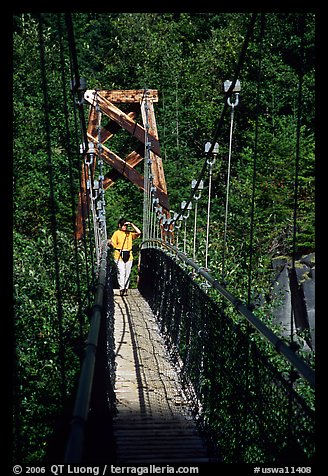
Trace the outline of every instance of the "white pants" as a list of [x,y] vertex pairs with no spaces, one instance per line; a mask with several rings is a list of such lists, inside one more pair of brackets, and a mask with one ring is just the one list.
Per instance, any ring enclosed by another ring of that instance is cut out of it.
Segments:
[[116,263],[117,267],[117,274],[118,282],[120,290],[129,288],[131,270],[132,268],[133,260],[130,260],[125,263],[123,260],[119,259]]

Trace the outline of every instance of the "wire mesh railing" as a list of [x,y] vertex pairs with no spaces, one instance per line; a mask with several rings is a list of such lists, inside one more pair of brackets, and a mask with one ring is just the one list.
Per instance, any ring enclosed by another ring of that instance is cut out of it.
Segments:
[[[286,378],[275,366],[274,361],[259,348],[250,325],[243,328],[226,315],[224,305],[220,306],[169,256],[159,249],[147,247],[141,250],[139,289],[148,302],[158,320],[163,335],[175,361],[179,365],[182,382],[191,400],[195,413],[210,443],[218,448],[224,462],[231,463],[310,461],[314,454],[314,411],[296,391],[294,379]],[[296,373],[288,372],[289,376]]]

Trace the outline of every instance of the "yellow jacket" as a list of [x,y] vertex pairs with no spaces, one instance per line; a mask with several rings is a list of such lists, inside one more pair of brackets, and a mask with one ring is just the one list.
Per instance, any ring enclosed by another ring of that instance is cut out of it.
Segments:
[[111,243],[115,250],[114,253],[114,260],[122,259],[120,256],[120,250],[126,250],[130,251],[130,256],[129,261],[133,260],[132,249],[132,241],[140,236],[138,233],[132,232],[127,232],[120,230],[116,230],[113,234],[111,238]]

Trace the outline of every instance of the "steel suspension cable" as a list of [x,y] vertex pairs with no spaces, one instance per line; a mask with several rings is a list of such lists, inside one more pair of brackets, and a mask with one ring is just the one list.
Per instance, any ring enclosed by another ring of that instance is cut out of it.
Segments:
[[[90,274],[88,260],[88,253],[86,237],[86,220],[89,218],[85,216],[85,208],[82,201],[82,195],[84,192],[82,184],[82,175],[80,172],[79,183],[79,188],[81,199],[81,216],[83,231],[83,236],[84,258],[85,267],[86,283],[88,292],[87,293],[88,306],[90,309],[91,305],[90,295],[89,291],[91,286],[90,281],[92,282],[92,275],[90,280]],[[74,127],[76,145],[79,141],[78,133],[79,135],[78,121],[75,104],[74,103],[73,107]],[[76,165],[77,169],[81,169],[80,158],[78,155],[78,159]],[[83,172],[84,178],[86,181],[85,169],[83,164]],[[89,217],[89,211],[88,214]]]
[[[95,154],[94,145],[91,141],[89,144],[89,156],[92,157],[92,166],[89,164],[89,176],[91,177],[89,184],[91,204],[93,216],[94,230],[95,244],[97,260],[97,274],[99,270],[100,260],[103,249],[106,245],[107,241],[107,237],[105,213],[105,202],[103,182],[104,178],[103,171],[103,162],[101,138],[101,119],[102,115],[98,98],[98,92],[95,96],[96,100],[96,105],[95,107],[97,115],[97,152]],[[98,172],[98,181],[94,179],[97,166]]]
[[[258,140],[259,122],[260,100],[261,83],[262,63],[263,44],[265,20],[265,14],[262,12],[260,19],[259,46],[257,76],[256,105],[255,133],[254,144],[253,164],[252,187],[250,222],[250,234],[248,274],[247,301],[246,300],[247,308],[251,310],[251,296],[252,274],[253,247],[254,235],[255,202],[255,193],[257,169]],[[250,322],[247,321],[246,325],[247,345],[248,345],[245,362],[245,385],[247,389],[249,387],[250,369],[250,363],[251,341],[250,336],[252,331]],[[243,417],[246,420],[249,409],[249,402],[246,397],[244,402]]]
[[[98,115],[98,136],[97,134],[98,141],[97,145],[98,151],[98,157],[99,179],[99,189],[100,207],[98,206],[99,233],[99,239],[101,243],[101,246],[105,246],[105,243],[107,243],[107,232],[105,214],[106,214],[105,201],[104,176],[104,162],[102,154],[101,131],[101,121],[102,115],[100,107],[98,101],[96,107]],[[99,249],[99,255],[101,255],[101,249]],[[99,261],[98,266],[99,268]]]
[[210,157],[212,153],[221,130],[226,111],[228,107],[227,100],[231,95],[245,60],[247,49],[248,48],[253,31],[256,19],[257,14],[253,12],[246,32],[245,37],[239,57],[238,61],[231,84],[228,90],[226,91],[224,105],[219,119],[217,122],[216,128],[209,149],[206,154],[206,158],[194,188],[193,189],[191,194],[185,204],[184,210],[181,210],[176,217],[175,221],[179,219],[179,218],[187,208],[189,204],[192,200],[206,171],[208,158]]
[[[72,71],[74,71],[74,81],[72,84],[73,91],[77,93],[79,99],[79,103],[81,106],[83,97],[82,96],[83,93],[80,91],[81,83],[81,77],[80,79],[78,64],[74,31],[72,17],[70,13],[65,13],[65,17],[70,51],[70,55],[72,63]],[[85,118],[83,112],[83,110],[80,106],[80,116],[84,141],[85,152],[87,145],[88,141],[87,136],[87,130]]]
[[251,205],[250,224],[250,234],[249,255],[248,278],[247,305],[250,307],[251,303],[252,269],[253,253],[254,231],[255,209],[255,192],[256,186],[257,164],[258,146],[259,124],[260,99],[261,83],[262,65],[263,43],[264,32],[265,22],[265,15],[266,14],[262,13],[260,23],[260,43],[259,47],[258,70],[257,84],[256,101],[256,108],[255,131],[254,145],[253,164],[252,189]]
[[[298,88],[297,107],[298,107],[297,114],[296,148],[295,155],[295,166],[293,212],[293,228],[292,251],[292,272],[294,276],[296,275],[295,264],[296,258],[297,236],[297,221],[298,201],[299,179],[300,157],[301,124],[302,114],[303,81],[304,69],[304,47],[305,25],[306,15],[300,13],[300,37],[301,41],[300,48],[300,64]],[[295,309],[292,302],[291,310],[290,327],[291,325],[290,334],[290,339],[292,344],[293,342]]]
[[63,97],[63,108],[65,123],[67,155],[68,159],[69,181],[70,185],[71,207],[74,242],[74,257],[77,288],[78,306],[77,318],[79,319],[81,337],[82,335],[82,308],[81,287],[78,257],[78,251],[77,240],[75,232],[75,225],[76,205],[75,200],[76,192],[73,185],[73,171],[72,156],[71,137],[68,120],[69,116],[68,107],[68,100],[66,92],[66,88],[67,82],[65,70],[64,50],[63,41],[63,33],[61,21],[61,14],[57,13],[57,24],[59,40],[59,50],[61,66],[62,91]]
[[55,273],[55,280],[57,307],[57,312],[59,339],[59,355],[61,379],[61,389],[63,402],[66,398],[66,384],[65,361],[65,353],[63,337],[63,318],[62,295],[60,278],[59,251],[57,236],[57,223],[55,199],[54,186],[54,181],[52,157],[51,144],[51,126],[49,113],[50,107],[49,108],[48,88],[46,72],[46,63],[45,48],[43,34],[43,21],[41,12],[38,16],[38,28],[40,55],[41,77],[41,85],[43,94],[45,126],[46,146],[47,161],[50,193],[50,217],[51,231],[53,242],[54,261]]
[[224,240],[223,244],[222,263],[222,282],[226,281],[225,280],[225,260],[227,244],[227,235],[228,213],[229,202],[230,180],[231,165],[232,145],[233,130],[234,118],[234,110],[236,103],[231,103],[231,118],[230,127],[229,142],[228,165],[227,179],[226,194],[225,211],[224,230]]
[[152,181],[153,179],[151,167],[151,157],[150,150],[151,144],[149,140],[149,128],[150,130],[149,118],[148,90],[145,88],[143,93],[142,104],[144,101],[145,119],[145,135],[144,170],[144,193],[143,216],[143,236],[151,237],[152,231],[152,220],[151,216],[152,210]]
[[[83,139],[83,155],[87,154],[88,143],[86,122],[85,120],[83,108],[83,94],[80,90],[81,80],[79,73],[75,39],[72,18],[70,13],[65,13],[65,18],[68,38],[70,58],[71,62],[72,88],[73,95],[76,94],[78,99],[78,109]],[[94,264],[94,252],[90,233],[89,236],[89,244],[91,261],[92,271],[91,277],[93,289],[95,287]],[[89,207],[87,207],[88,224],[91,230]],[[83,163],[84,178],[86,183],[86,169]],[[74,109],[77,106],[76,101],[74,101]],[[82,209],[84,208],[82,199]]]
[[207,161],[209,168],[209,183],[208,196],[207,217],[206,235],[205,254],[205,267],[207,270],[208,266],[208,257],[209,237],[209,230],[210,220],[211,202],[211,198],[212,178],[212,171],[215,160],[215,158],[213,161],[209,160]]
[[[88,253],[86,237],[86,219],[90,224],[89,209],[86,216],[86,211],[83,205],[83,197],[84,189],[82,184],[83,178],[86,183],[86,177],[85,168],[83,164],[82,169],[82,173],[79,174],[79,189],[81,200],[81,219],[83,231],[82,242],[83,240],[84,254],[85,272],[87,289],[87,293],[86,298],[88,302],[88,308],[90,309],[91,305],[91,301],[90,294],[91,284],[89,283],[93,281],[93,276],[90,277],[90,273],[88,259]],[[77,170],[81,169],[80,159],[80,155],[79,145],[80,141],[79,137],[80,129],[78,125],[79,120],[78,119],[77,109],[74,95],[72,93],[73,109],[72,107],[73,112],[74,124],[75,141],[76,147],[79,152],[77,156],[76,166]],[[72,42],[74,46],[74,36],[70,34],[68,37],[69,50],[70,68],[70,75],[71,85],[74,85],[75,82],[73,61],[72,56],[72,50],[75,48],[71,46]],[[67,17],[66,19],[66,30],[67,28]],[[81,126],[81,120],[80,123]]]

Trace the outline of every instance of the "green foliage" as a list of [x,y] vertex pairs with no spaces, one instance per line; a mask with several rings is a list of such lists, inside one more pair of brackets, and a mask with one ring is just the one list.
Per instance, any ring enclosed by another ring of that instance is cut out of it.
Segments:
[[[47,439],[53,428],[54,421],[72,390],[79,364],[77,356],[73,351],[75,342],[80,339],[79,328],[73,322],[80,314],[78,290],[74,278],[74,245],[65,235],[59,233],[58,239],[60,262],[60,307],[59,309],[58,292],[54,270],[53,239],[43,228],[32,240],[17,232],[14,233],[14,262],[15,318],[14,327],[16,338],[15,356],[17,360],[16,391],[15,397],[19,402],[21,425],[14,429],[24,445],[19,449],[26,463],[43,459]],[[84,333],[88,327],[83,322]],[[65,352],[60,348],[64,344]],[[80,281],[85,285],[84,278]],[[82,268],[82,262],[78,265]]]

